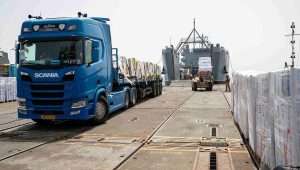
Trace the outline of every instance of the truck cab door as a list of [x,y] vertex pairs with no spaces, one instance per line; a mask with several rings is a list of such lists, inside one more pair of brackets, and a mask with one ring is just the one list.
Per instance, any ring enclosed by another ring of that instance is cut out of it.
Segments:
[[86,87],[86,91],[90,92],[88,93],[89,98],[93,98],[96,91],[96,89],[97,89],[102,86],[104,87],[106,82],[106,64],[103,58],[103,48],[101,44],[101,41],[87,39],[89,40],[85,40],[84,45],[84,50],[85,56],[84,58],[85,64],[84,68],[85,72],[85,80],[84,82]]

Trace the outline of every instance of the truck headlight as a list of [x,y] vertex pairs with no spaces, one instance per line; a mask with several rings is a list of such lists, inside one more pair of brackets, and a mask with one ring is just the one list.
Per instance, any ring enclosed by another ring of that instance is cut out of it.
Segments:
[[32,32],[32,29],[30,28],[25,27],[24,29],[23,27],[23,32]]
[[72,25],[68,26],[67,30],[69,31],[73,31],[77,29],[77,26],[75,25]]
[[25,72],[20,72],[21,77],[22,75],[25,76],[29,76],[29,74]]
[[76,109],[81,108],[86,106],[87,104],[86,100],[79,100],[81,101],[74,102],[72,105],[72,109]]
[[24,98],[17,98],[17,100],[19,107],[25,107],[26,105],[26,99]]

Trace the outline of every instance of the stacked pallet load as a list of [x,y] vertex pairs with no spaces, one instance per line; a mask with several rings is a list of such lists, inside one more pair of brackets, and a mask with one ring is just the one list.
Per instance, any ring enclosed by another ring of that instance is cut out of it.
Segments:
[[6,102],[15,101],[16,99],[16,78],[14,77],[0,77],[0,102]]
[[160,71],[161,73],[160,67],[159,65],[151,63],[152,62],[142,62],[138,60],[135,58],[127,58],[123,56],[121,56],[119,62],[120,60],[120,71],[127,77],[135,77],[139,80],[153,80],[160,77]]
[[233,106],[234,118],[240,128],[242,133],[254,154],[260,164],[260,169],[273,169],[279,166],[284,167],[288,169],[292,169],[296,167],[300,167],[300,112],[300,69],[292,69],[290,70],[280,71],[256,75],[245,75],[237,73],[233,73],[233,88],[232,92],[233,100]]

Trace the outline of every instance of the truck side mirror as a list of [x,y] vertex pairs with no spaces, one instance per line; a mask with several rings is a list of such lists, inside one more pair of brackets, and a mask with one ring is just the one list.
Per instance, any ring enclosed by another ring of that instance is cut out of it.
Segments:
[[99,41],[92,41],[92,60],[93,62],[97,62],[99,59],[100,53],[100,49],[99,51],[100,46]]
[[20,44],[18,44],[20,43],[16,44],[15,49],[15,63],[18,64],[19,64],[19,56]]

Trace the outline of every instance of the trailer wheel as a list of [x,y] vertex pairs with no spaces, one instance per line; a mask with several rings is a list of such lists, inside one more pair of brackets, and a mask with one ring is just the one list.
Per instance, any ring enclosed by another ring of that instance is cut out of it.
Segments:
[[130,100],[129,96],[129,92],[128,91],[125,93],[125,97],[124,102],[125,102],[124,109],[125,109],[129,108]]
[[136,88],[133,88],[132,92],[133,90],[130,103],[130,106],[134,106],[136,104],[137,100],[137,92]]
[[214,90],[213,89],[213,85],[211,83],[208,89],[210,91]]
[[151,97],[156,97],[157,93],[156,95],[156,86],[155,82],[152,86],[152,90]]
[[192,91],[197,91],[197,87],[196,83],[193,83],[192,86]]
[[159,95],[163,94],[162,93],[162,84],[160,82],[159,86],[158,90],[159,88]]
[[105,122],[108,117],[108,109],[107,105],[106,100],[104,97],[100,97],[102,98],[96,103],[96,107],[95,116],[92,121],[95,124],[100,124]]
[[158,84],[156,82],[154,86],[154,90],[155,94],[154,92],[154,97],[158,96],[159,92],[158,91]]

